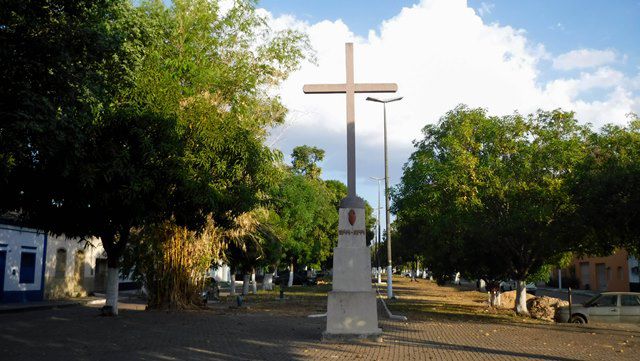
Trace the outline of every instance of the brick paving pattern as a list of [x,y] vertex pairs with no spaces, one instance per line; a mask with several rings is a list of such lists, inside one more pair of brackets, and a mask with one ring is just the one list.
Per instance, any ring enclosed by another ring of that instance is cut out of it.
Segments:
[[311,319],[301,316],[289,316],[237,311],[223,312],[219,310],[178,312],[122,310],[119,318],[100,317],[96,307],[76,307],[0,315],[0,360],[197,360],[488,360],[626,360],[637,360],[640,353],[640,326],[589,326],[479,322],[445,317],[441,319],[400,322],[382,319],[380,323],[384,331],[384,342],[320,342],[320,335],[324,328],[324,319]]

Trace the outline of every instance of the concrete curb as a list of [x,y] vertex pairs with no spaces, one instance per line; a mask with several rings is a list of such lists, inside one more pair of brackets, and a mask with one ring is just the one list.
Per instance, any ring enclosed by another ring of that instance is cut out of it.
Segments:
[[17,303],[9,304],[0,304],[0,314],[17,313],[60,308],[65,308],[86,305],[95,305],[106,302],[101,298],[83,298],[74,300],[74,299],[59,301],[48,301],[24,303],[16,304]]
[[[572,294],[588,296],[594,296],[598,294],[599,292],[590,291],[586,290],[580,290],[572,289]],[[562,288],[564,289],[560,289],[551,287],[536,287],[540,290],[552,291],[557,292],[564,293],[568,293],[568,289]]]
[[78,306],[92,301],[90,300],[85,302],[77,301],[61,302],[55,303],[33,304],[26,303],[23,305],[18,305],[0,306],[0,314],[15,313],[19,313],[32,311],[43,310],[58,308],[64,308]]

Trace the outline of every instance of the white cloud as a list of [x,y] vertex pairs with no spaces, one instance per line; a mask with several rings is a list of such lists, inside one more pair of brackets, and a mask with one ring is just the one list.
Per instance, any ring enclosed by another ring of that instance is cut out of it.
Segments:
[[[485,24],[480,16],[462,0],[424,0],[418,4],[402,9],[400,13],[382,23],[378,32],[371,30],[366,38],[357,36],[340,20],[309,23],[291,16],[269,20],[277,28],[293,27],[308,33],[312,45],[317,52],[317,66],[306,63],[281,86],[280,92],[283,102],[290,110],[288,126],[274,130],[275,145],[287,155],[294,146],[303,144],[316,145],[326,150],[325,177],[345,180],[346,156],[345,95],[304,95],[301,87],[308,83],[345,83],[344,42],[354,42],[355,82],[396,82],[403,100],[388,105],[390,168],[392,183],[399,182],[401,168],[413,150],[412,140],[421,138],[421,130],[424,125],[435,122],[446,112],[462,102],[472,107],[485,107],[493,114],[527,113],[540,109],[562,108],[576,111],[578,119],[600,125],[608,122],[625,123],[625,113],[632,111],[640,113],[640,75],[633,79],[610,67],[600,67],[606,59],[590,63],[595,69],[581,73],[576,78],[564,78],[542,83],[540,79],[540,63],[550,58],[543,45],[534,43],[527,39],[525,31],[497,24]],[[382,110],[380,104],[365,101],[366,95],[356,95],[356,133],[359,193],[371,201],[375,201],[377,186],[367,177],[383,175],[382,140]],[[588,92],[602,94],[594,100],[584,100]]]
[[591,68],[613,63],[618,60],[616,53],[612,50],[579,49],[577,50],[573,50],[558,56],[553,60],[553,68],[560,70],[567,70]]

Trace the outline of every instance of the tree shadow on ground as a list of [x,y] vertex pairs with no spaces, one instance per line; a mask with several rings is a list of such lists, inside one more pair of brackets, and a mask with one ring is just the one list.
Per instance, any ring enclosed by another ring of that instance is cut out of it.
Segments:
[[[0,348],[2,359],[13,360],[137,360],[141,359],[152,360],[280,360],[285,359],[298,360],[320,358],[352,359],[356,357],[367,359],[383,359],[395,355],[399,359],[409,359],[412,354],[431,355],[437,359],[449,354],[460,354],[467,357],[487,358],[491,357],[568,360],[567,353],[555,354],[527,350],[527,343],[506,347],[500,343],[475,343],[474,339],[460,339],[455,333],[439,339],[429,330],[435,324],[417,325],[418,321],[402,322],[380,321],[384,331],[384,342],[320,342],[326,319],[310,319],[303,316],[291,316],[275,313],[234,311],[234,313],[219,313],[215,311],[144,311],[122,310],[120,316],[115,318],[97,316],[99,309],[91,307],[76,307],[56,310],[36,311],[25,314],[12,314],[0,315]],[[439,326],[441,332],[454,322]],[[525,327],[511,322],[510,326]]]

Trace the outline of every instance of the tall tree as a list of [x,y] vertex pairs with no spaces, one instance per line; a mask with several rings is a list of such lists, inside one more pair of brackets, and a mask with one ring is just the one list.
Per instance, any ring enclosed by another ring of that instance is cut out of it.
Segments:
[[81,159],[84,166],[80,167],[81,172],[74,173],[75,179],[68,179],[74,190],[73,194],[63,194],[62,200],[53,205],[54,209],[50,213],[58,216],[47,220],[41,218],[39,222],[55,232],[78,237],[96,236],[100,238],[107,255],[108,270],[107,289],[107,303],[114,315],[118,314],[117,300],[120,259],[131,238],[131,232],[144,226],[162,222],[172,216],[176,197],[176,189],[182,186],[182,142],[175,131],[175,120],[134,111],[119,111],[104,116],[99,126],[92,127],[91,142],[86,142]]
[[235,218],[260,203],[269,184],[273,183],[272,172],[277,155],[264,145],[267,127],[283,121],[286,110],[271,90],[297,66],[306,48],[305,37],[294,31],[272,32],[257,12],[253,1],[237,1],[229,11],[222,12],[217,3],[208,0],[174,1],[170,8],[161,1],[145,1],[135,8],[128,1],[50,1],[43,2],[11,2],[0,9],[0,35],[3,41],[2,60],[3,95],[2,112],[10,122],[0,124],[0,183],[0,210],[21,209],[23,216],[48,230],[73,236],[100,236],[108,255],[110,270],[107,302],[117,312],[117,265],[133,228],[159,224],[168,219],[190,229],[203,229],[211,213],[218,227],[231,227]]
[[567,177],[584,155],[589,128],[578,125],[572,113],[559,111],[545,112],[541,111],[526,117],[519,116],[489,117],[483,109],[469,109],[461,105],[443,117],[438,125],[424,127],[425,138],[416,144],[416,150],[405,167],[402,183],[396,193],[396,209],[400,223],[401,242],[409,242],[408,235],[418,237],[428,249],[425,256],[435,263],[435,269],[440,266],[478,276],[484,276],[491,279],[510,278],[518,281],[516,311],[521,314],[527,313],[525,280],[538,272],[545,263],[560,258],[563,253],[574,249],[576,240],[570,233],[570,224],[574,218],[575,206],[568,192]]
[[199,0],[175,0],[171,7],[166,7],[163,1],[142,1],[141,8],[150,20],[155,40],[148,50],[136,79],[136,88],[128,95],[131,102],[156,113],[176,117],[178,131],[184,142],[184,154],[181,158],[183,183],[176,191],[172,220],[178,225],[191,229],[200,229],[211,215],[215,226],[228,242],[225,253],[233,264],[248,266],[250,259],[261,256],[263,244],[254,240],[269,238],[264,231],[268,223],[258,222],[255,227],[246,228],[247,220],[267,199],[268,189],[278,180],[276,165],[280,155],[264,145],[268,128],[284,121],[286,110],[272,90],[296,68],[308,49],[305,36],[295,31],[274,32],[268,27],[264,18],[257,12],[253,1],[236,1],[230,9],[223,11],[217,1]]
[[579,249],[580,253],[609,254],[617,247],[622,247],[635,254],[640,256],[640,225],[637,220],[640,214],[640,121],[635,114],[627,127],[611,125],[605,126],[600,134],[594,134],[589,140],[589,148],[586,157],[573,174],[572,181],[572,195],[576,201],[579,211],[577,236],[581,234],[583,240]]
[[0,126],[0,190],[0,210],[18,210],[25,221],[51,232],[81,237],[103,237],[103,244],[108,254],[110,284],[108,302],[117,314],[113,288],[117,289],[117,272],[112,272],[122,246],[128,237],[129,229],[157,216],[163,207],[157,201],[163,202],[154,192],[164,192],[174,177],[165,173],[177,154],[172,120],[122,105],[120,100],[133,85],[133,75],[139,65],[149,38],[140,13],[134,10],[128,1],[75,1],[51,0],[42,2],[7,2],[0,11],[0,35],[3,45],[0,55],[3,65],[0,77],[3,83],[0,108],[5,121]]

